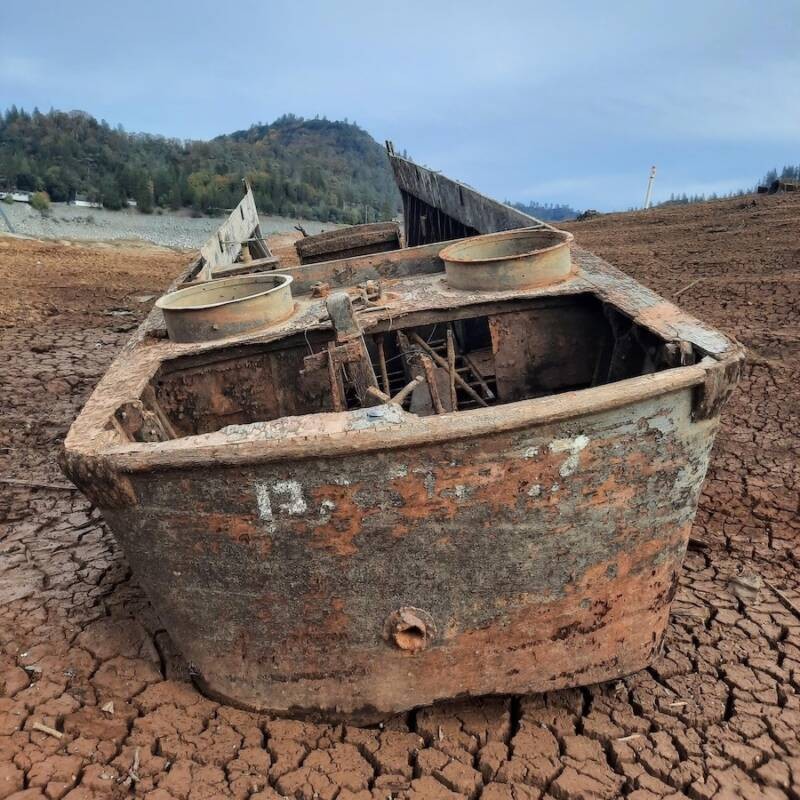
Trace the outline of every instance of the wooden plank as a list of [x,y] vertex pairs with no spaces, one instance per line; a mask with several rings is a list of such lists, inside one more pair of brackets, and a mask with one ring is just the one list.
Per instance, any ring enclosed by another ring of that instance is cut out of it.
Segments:
[[[409,419],[401,426],[359,431],[359,452],[435,444],[467,437],[478,437],[532,425],[546,425],[589,414],[597,414],[692,387],[702,386],[710,369],[727,362],[716,362],[712,365],[696,365],[647,375],[617,384],[541,398],[529,402],[499,406],[493,415],[484,415],[477,409],[454,415]],[[318,422],[312,416],[298,419],[298,431],[292,436],[267,436],[271,423],[266,424],[262,431],[234,445],[224,435],[215,434],[180,448],[181,440],[154,446],[127,443],[105,447],[103,457],[115,468],[127,473],[150,472],[155,469],[193,467],[211,462],[218,466],[226,464],[268,463],[288,458],[315,458],[353,453],[352,432],[346,430],[346,422],[342,422],[340,431],[320,431]],[[731,360],[739,362],[738,354]]]
[[214,271],[214,277],[231,277],[244,274],[262,272],[274,270],[279,266],[279,258],[275,256],[270,256],[251,260],[246,262],[236,263],[223,267],[217,267]]
[[331,231],[300,239],[294,245],[302,264],[306,264],[377,252],[396,250],[400,248],[400,227],[395,221],[352,226]]
[[377,337],[377,346],[379,363],[380,367],[383,390],[385,394],[389,395],[391,391],[385,354],[385,335],[383,333]]
[[[516,209],[485,196],[468,186],[389,152],[389,158],[399,190],[421,201],[440,213],[452,218],[480,233],[488,233],[527,227],[553,227]],[[412,203],[406,217],[407,232],[410,242],[418,241],[420,233],[417,227],[422,221],[422,211]],[[428,227],[435,224],[434,220],[430,219],[425,221]]]
[[456,375],[456,358],[453,329],[452,324],[448,324],[446,333],[447,337],[447,356],[449,380],[449,387],[451,410],[457,410]]
[[[217,230],[203,245],[200,250],[203,263],[201,278],[207,280],[211,278],[217,268],[232,265],[240,255],[242,243],[254,237],[261,238],[258,213],[251,188],[248,184],[242,200]],[[265,243],[260,242],[261,246],[256,248],[265,257],[272,256]]]
[[344,392],[341,383],[340,367],[337,363],[334,351],[335,347],[333,342],[329,340],[327,352],[327,363],[329,379],[334,411],[339,412],[346,410],[346,406],[344,400]]

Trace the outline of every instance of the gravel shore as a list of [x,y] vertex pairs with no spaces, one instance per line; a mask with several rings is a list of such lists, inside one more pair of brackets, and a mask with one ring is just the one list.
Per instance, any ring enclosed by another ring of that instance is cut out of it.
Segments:
[[[193,218],[183,213],[166,212],[146,215],[133,210],[114,211],[78,207],[59,203],[53,203],[48,214],[42,214],[24,203],[4,204],[0,208],[0,234],[9,232],[41,239],[104,241],[123,240],[145,240],[158,245],[175,248],[198,248],[221,224],[225,217],[209,217]],[[330,223],[261,215],[262,232],[266,235],[293,231],[295,225],[301,224],[310,235],[340,226]]]

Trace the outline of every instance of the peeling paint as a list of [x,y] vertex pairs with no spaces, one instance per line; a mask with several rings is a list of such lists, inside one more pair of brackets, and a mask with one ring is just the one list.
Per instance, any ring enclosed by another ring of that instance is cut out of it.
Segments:
[[268,523],[268,528],[274,531],[274,520],[268,486],[263,483],[259,482],[254,485],[257,505],[260,519]]
[[348,427],[351,431],[361,430],[383,424],[402,424],[410,415],[397,405],[390,404],[352,410],[347,412],[350,417]]
[[446,489],[441,492],[441,497],[453,497],[458,501],[462,501],[469,498],[474,493],[474,488],[468,486],[463,484],[457,484],[451,489]]
[[586,435],[581,434],[573,438],[566,438],[553,440],[549,446],[550,451],[554,453],[569,452],[568,456],[559,469],[559,474],[565,478],[575,473],[579,465],[580,453],[588,445],[590,440]]
[[321,522],[326,523],[330,520],[333,512],[336,508],[336,503],[329,499],[325,499],[320,503],[319,519]]
[[272,489],[274,495],[287,498],[282,502],[278,503],[279,510],[294,516],[300,516],[306,513],[308,509],[307,504],[303,495],[303,490],[301,484],[295,480],[282,480],[274,483]]
[[278,511],[294,516],[304,515],[308,509],[301,484],[295,480],[283,480],[275,482],[270,486],[263,482],[256,482],[254,487],[259,518],[266,523],[269,530],[275,532],[275,514],[273,506],[273,500],[277,500],[277,507]]
[[647,422],[649,429],[658,431],[663,434],[667,434],[674,431],[674,424],[668,415],[662,414],[648,419]]

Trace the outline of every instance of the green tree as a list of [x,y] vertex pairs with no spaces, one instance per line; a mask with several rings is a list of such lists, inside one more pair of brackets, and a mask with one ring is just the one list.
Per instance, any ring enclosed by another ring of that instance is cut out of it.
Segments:
[[47,213],[50,208],[50,198],[46,192],[41,191],[33,194],[30,199],[30,203],[31,207],[43,214]]
[[154,199],[153,182],[145,175],[138,184],[134,195],[137,205],[138,210],[142,213],[148,214],[152,213],[154,206]]
[[100,193],[100,200],[105,208],[113,210],[118,210],[122,208],[126,202],[118,182],[115,176],[111,175],[107,175],[102,180],[99,191]]

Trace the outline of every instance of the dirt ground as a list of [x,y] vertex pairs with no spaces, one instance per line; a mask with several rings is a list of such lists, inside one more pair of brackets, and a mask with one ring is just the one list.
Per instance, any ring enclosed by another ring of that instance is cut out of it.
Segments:
[[321,726],[245,713],[206,700],[191,686],[121,553],[94,509],[60,477],[54,458],[68,425],[124,340],[186,257],[157,249],[82,246],[0,239],[0,623],[0,798],[77,798],[138,796],[159,800],[227,797],[246,798],[482,798],[486,800],[656,798],[800,798],[800,573],[798,567],[800,320],[800,197],[761,197],[611,216],[569,225],[583,244],[695,314],[743,340],[751,356],[741,384],[726,412],[699,511],[663,655],[650,669],[614,683],[542,695],[476,700],[421,709],[375,729]]

